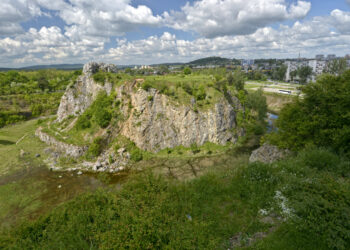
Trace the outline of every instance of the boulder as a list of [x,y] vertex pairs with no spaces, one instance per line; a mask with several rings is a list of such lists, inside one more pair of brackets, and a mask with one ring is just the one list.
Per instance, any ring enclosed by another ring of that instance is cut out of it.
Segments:
[[284,150],[280,149],[276,146],[268,144],[264,144],[264,145],[257,149],[253,151],[249,159],[249,162],[253,162],[272,163],[282,159],[288,155],[290,153],[289,150]]

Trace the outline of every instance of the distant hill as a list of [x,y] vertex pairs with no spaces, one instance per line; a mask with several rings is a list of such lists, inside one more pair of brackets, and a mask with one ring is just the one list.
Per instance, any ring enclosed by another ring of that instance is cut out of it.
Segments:
[[57,64],[55,65],[35,65],[26,67],[16,68],[0,68],[0,71],[19,70],[33,70],[48,69],[67,70],[79,70],[83,68],[83,64]]
[[39,65],[31,66],[20,68],[22,70],[32,70],[47,69],[51,69],[68,70],[78,70],[83,68],[83,64],[59,64],[55,65]]
[[233,62],[233,60],[231,59],[219,57],[208,57],[204,58],[192,61],[187,64],[196,65],[203,65],[201,66],[208,65],[221,65],[232,64]]

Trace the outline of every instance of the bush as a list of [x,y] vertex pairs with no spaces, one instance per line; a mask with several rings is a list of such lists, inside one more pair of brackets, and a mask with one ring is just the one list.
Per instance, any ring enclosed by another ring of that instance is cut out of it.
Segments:
[[112,115],[107,109],[100,107],[102,108],[97,109],[96,111],[97,111],[94,116],[95,118],[95,120],[100,127],[105,128],[109,125],[110,121],[111,121]]
[[192,87],[188,84],[187,83],[183,83],[182,86],[182,87],[186,93],[190,94],[188,95],[193,95],[193,91]]
[[141,150],[137,148],[133,148],[135,149],[132,149],[130,153],[130,157],[132,161],[137,162],[141,161],[143,159],[143,155]]
[[276,122],[278,128],[276,141],[279,146],[290,148],[294,150],[299,150],[308,145],[314,145],[318,147],[329,147],[333,149],[338,153],[344,153],[350,156],[350,100],[349,96],[350,90],[350,71],[348,71],[341,76],[333,76],[327,75],[322,77],[315,83],[311,83],[302,89],[305,95],[303,99],[297,99],[292,103],[285,106],[282,110],[279,117]]
[[149,82],[145,81],[146,82],[142,83],[141,88],[146,91],[148,91],[151,87],[152,89],[152,86]]
[[184,70],[184,74],[186,75],[190,75],[192,72],[191,68],[187,67],[185,67]]
[[91,123],[90,121],[91,117],[87,114],[85,113],[81,115],[78,119],[76,125],[75,124],[76,129],[80,130],[89,128],[91,127]]
[[262,88],[258,90],[251,93],[248,93],[246,103],[246,107],[251,109],[257,112],[258,114],[258,119],[262,121],[263,120],[266,118],[267,111],[268,109],[267,105],[266,98],[263,94]]
[[106,73],[101,71],[98,72],[93,75],[93,77],[94,81],[98,83],[100,83],[104,85],[106,80]]
[[102,153],[103,145],[103,138],[101,137],[96,137],[93,142],[89,147],[87,154],[87,156],[92,158],[97,157]]
[[32,104],[30,107],[30,109],[32,113],[33,116],[38,116],[42,114],[44,110],[43,105],[39,104]]

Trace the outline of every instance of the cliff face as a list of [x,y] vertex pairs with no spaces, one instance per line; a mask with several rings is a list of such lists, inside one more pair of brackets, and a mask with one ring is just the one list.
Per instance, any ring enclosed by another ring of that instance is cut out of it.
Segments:
[[113,90],[112,84],[106,83],[103,86],[94,82],[92,78],[92,73],[102,70],[109,72],[114,67],[103,64],[90,63],[84,66],[84,73],[73,86],[67,88],[66,92],[63,97],[59,108],[57,121],[61,122],[66,118],[71,115],[77,116],[85,111],[93,102],[99,91],[105,91],[109,94],[115,91],[122,104],[120,109],[125,119],[119,123],[120,133],[134,142],[140,148],[147,151],[156,152],[165,148],[171,148],[181,145],[188,147],[192,144],[201,145],[208,141],[217,144],[225,144],[228,142],[236,142],[238,138],[244,134],[242,130],[237,128],[236,121],[236,112],[242,108],[238,99],[228,94],[210,108],[204,111],[196,111],[192,107],[179,103],[167,96],[162,94],[158,90],[150,88],[147,92],[141,88],[138,81],[128,82]]
[[[210,109],[206,111],[195,111],[190,107],[179,104],[174,104],[166,95],[160,94],[157,90],[153,89],[146,91],[139,88],[136,92],[131,94],[131,103],[134,108],[131,114],[127,114],[128,110],[124,110],[124,116],[130,116],[122,125],[121,134],[127,137],[134,142],[140,148],[144,150],[155,152],[165,148],[170,148],[181,145],[188,147],[192,144],[201,145],[207,142],[212,142],[216,144],[225,144],[229,142],[235,143],[238,137],[242,135],[242,131],[236,131],[236,116],[235,109],[240,107],[238,99],[232,98],[237,107],[232,107],[224,97]],[[124,88],[118,92],[120,96]]]
[[60,122],[67,118],[67,117],[71,115],[75,116],[79,115],[85,111],[92,103],[95,99],[97,95],[100,91],[106,91],[109,95],[112,90],[112,84],[106,82],[103,86],[94,82],[92,78],[92,74],[98,72],[99,70],[107,72],[115,72],[116,68],[115,66],[102,63],[96,63],[92,62],[84,65],[83,71],[83,75],[79,77],[75,84],[67,87],[66,91],[61,100],[57,115],[57,121]]

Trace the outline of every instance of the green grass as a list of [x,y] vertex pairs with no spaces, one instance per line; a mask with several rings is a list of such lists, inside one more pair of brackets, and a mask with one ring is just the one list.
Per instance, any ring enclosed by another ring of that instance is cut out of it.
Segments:
[[[18,170],[24,169],[29,161],[40,164],[41,160],[34,157],[37,153],[43,155],[43,149],[47,146],[39,140],[35,135],[35,131],[38,126],[37,124],[37,120],[32,120],[30,121],[22,122],[15,125],[10,125],[6,127],[0,129],[0,176],[6,174],[12,173]],[[24,158],[20,158],[20,153],[21,149],[25,151],[28,155]],[[24,138],[21,140],[19,139]]]
[[42,202],[40,198],[41,194],[46,191],[42,181],[33,181],[28,179],[26,180],[16,181],[4,185],[0,185],[0,227],[7,227],[13,224],[17,221],[20,221],[28,217],[42,206]]
[[[187,84],[191,89],[196,89],[202,86],[205,90],[206,98],[202,100],[196,100],[196,108],[199,110],[206,110],[210,108],[222,98],[223,98],[223,94],[221,92],[214,88],[214,84],[215,80],[213,76],[207,75],[196,74],[186,75],[179,74],[177,75],[150,76],[143,77],[146,83],[152,87],[157,89],[169,96],[172,101],[173,99],[174,105],[186,105],[191,106],[191,100],[197,97],[186,92],[182,86]],[[233,87],[230,92],[235,93]]]
[[[150,173],[144,173],[133,178],[120,190],[114,191],[103,190],[79,197],[63,205],[34,222],[26,223],[9,231],[4,231],[0,236],[0,247],[24,249],[29,247],[37,249],[64,249],[68,248],[81,249],[126,249],[223,249],[232,248],[232,237],[239,235],[243,236],[238,244],[249,249],[348,249],[350,245],[349,231],[350,227],[348,216],[350,208],[350,185],[348,177],[331,168],[339,164],[345,171],[349,162],[334,155],[330,158],[337,158],[336,165],[329,161],[320,165],[316,155],[333,154],[324,150],[312,149],[302,152],[298,156],[272,165],[262,164],[245,164],[233,161],[227,166],[210,171],[198,178],[183,182],[166,179]],[[261,221],[265,216],[282,217],[273,224]],[[267,237],[253,238],[257,233],[265,233]],[[267,215],[260,213],[261,209],[267,210]]]

